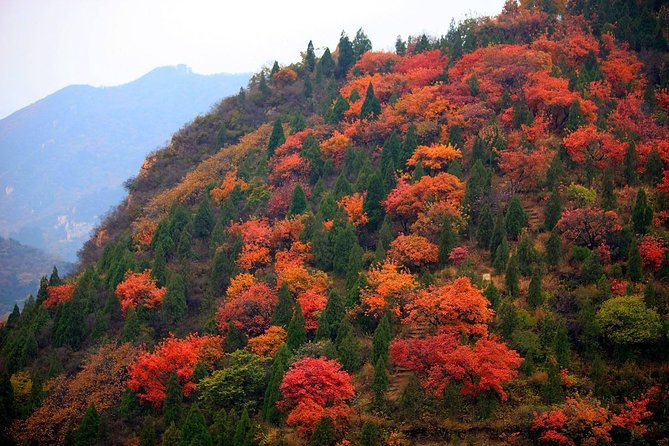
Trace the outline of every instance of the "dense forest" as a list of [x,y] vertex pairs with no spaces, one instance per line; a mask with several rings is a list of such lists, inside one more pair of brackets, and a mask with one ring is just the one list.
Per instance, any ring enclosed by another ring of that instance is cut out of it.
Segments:
[[56,269],[20,310],[17,306],[0,331],[0,422],[3,443],[88,445],[107,444],[208,446],[477,444],[622,445],[668,444],[669,431],[669,7],[662,1],[508,0],[498,17],[470,18],[444,27],[445,35],[398,37],[394,52],[375,52],[362,28],[352,38],[343,31],[336,49],[318,49],[309,41],[299,63],[263,68],[243,89],[176,133],[166,147],[148,156],[138,175],[126,183],[128,198],[108,216],[82,250],[77,271],[62,279]]

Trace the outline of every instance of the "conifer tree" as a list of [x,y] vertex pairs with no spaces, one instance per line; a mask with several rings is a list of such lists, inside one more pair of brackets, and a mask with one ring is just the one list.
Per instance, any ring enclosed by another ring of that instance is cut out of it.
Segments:
[[348,290],[357,283],[361,272],[364,268],[364,251],[359,243],[355,243],[352,247],[350,251],[346,273],[346,289]]
[[361,120],[368,119],[376,119],[381,112],[381,105],[379,101],[375,95],[372,83],[370,82],[368,85],[364,101],[362,105],[360,117]]
[[290,357],[290,351],[287,345],[283,344],[276,353],[272,366],[270,379],[265,391],[262,409],[262,417],[268,421],[278,424],[281,420],[283,416],[281,412],[276,406],[276,402],[281,398],[280,387],[284,374],[288,367],[288,361]]
[[582,266],[581,273],[580,277],[582,282],[586,284],[593,283],[597,282],[603,273],[600,256],[597,252],[591,252],[589,256],[586,259]]
[[143,425],[139,437],[139,446],[158,446],[156,431],[156,426],[155,419],[151,416],[146,416],[143,421]]
[[151,271],[152,277],[157,280],[157,285],[161,287],[165,286],[167,281],[167,264],[166,255],[163,247],[161,243],[154,252],[154,260],[153,267]]
[[561,257],[562,245],[560,234],[555,230],[553,230],[545,245],[546,259],[547,263],[551,265],[557,265]]
[[312,97],[313,93],[313,85],[310,78],[308,76],[304,78],[303,89],[303,94],[306,99],[308,99]]
[[344,223],[341,219],[337,218],[331,231],[333,251],[333,269],[334,273],[341,277],[345,276],[348,268],[348,261],[352,250],[355,245],[358,245],[358,240],[355,229],[350,223]]
[[495,285],[493,281],[491,281],[486,288],[483,293],[490,303],[491,307],[495,310],[498,309],[501,297],[498,289]]
[[237,327],[233,321],[229,321],[227,333],[225,340],[225,352],[233,352],[237,350],[244,348],[247,344],[247,338],[245,334]]
[[544,214],[545,212],[544,228],[551,232],[559,220],[561,216],[562,212],[562,207],[560,197],[558,192],[554,190],[551,195],[546,205]]
[[440,266],[446,265],[449,261],[448,257],[451,251],[455,245],[457,240],[457,237],[453,230],[451,220],[447,218],[443,223],[439,238],[438,251],[438,262]]
[[366,421],[363,425],[361,432],[360,439],[360,446],[380,446],[384,445],[383,437],[381,432],[378,426],[374,422],[370,421]]
[[267,154],[268,158],[272,156],[277,148],[283,144],[286,140],[281,121],[277,119],[274,121],[273,128],[271,134],[269,138],[267,149]]
[[417,132],[416,124],[411,123],[405,135],[405,138],[402,146],[402,150],[399,162],[400,166],[405,166],[407,161],[413,154],[419,143]]
[[213,441],[208,429],[206,421],[196,402],[191,407],[181,429],[181,446],[189,446],[195,444],[203,446],[213,446]]
[[84,415],[84,417],[80,425],[75,434],[75,446],[93,446],[98,444],[98,433],[100,425],[100,416],[92,402],[88,407]]
[[388,350],[392,337],[389,316],[385,314],[381,319],[373,334],[373,338],[371,362],[376,365],[380,358],[385,362],[387,362],[389,353]]
[[519,280],[518,262],[517,257],[514,253],[511,257],[508,263],[505,274],[505,279],[506,291],[508,295],[513,297],[517,297],[519,293]]
[[542,391],[544,399],[547,404],[557,404],[563,399],[562,379],[559,368],[553,359],[549,364],[547,372],[547,378],[542,387]]
[[539,266],[536,266],[533,270],[529,286],[529,290],[528,294],[527,301],[531,308],[536,308],[543,303],[543,298],[541,270]]
[[509,255],[509,247],[505,237],[498,246],[495,252],[493,259],[493,266],[498,274],[504,271],[507,266]]
[[289,216],[298,215],[303,214],[307,209],[307,201],[306,196],[302,187],[300,183],[297,183],[293,191],[290,205],[288,213]]
[[494,222],[492,214],[488,205],[485,205],[478,218],[478,225],[476,231],[476,240],[479,247],[486,249],[488,249],[490,245],[494,228]]
[[168,427],[164,432],[161,438],[161,446],[178,446],[181,442],[181,432],[173,422]]
[[343,368],[349,372],[355,372],[362,366],[362,356],[359,342],[355,336],[348,320],[347,320],[339,325],[336,345],[337,353],[337,357]]
[[476,207],[479,202],[483,198],[489,193],[491,185],[491,176],[489,171],[485,168],[480,160],[476,160],[472,166],[470,178],[467,182],[465,189],[465,193],[463,205],[470,208],[474,216],[478,216],[478,211],[476,211]]
[[342,295],[334,288],[329,294],[328,301],[320,316],[319,323],[325,323],[329,328],[329,333],[327,333],[329,339],[334,340],[338,333],[340,324],[346,319],[346,310]]
[[136,309],[131,306],[127,311],[124,323],[122,334],[120,340],[122,342],[132,342],[136,341],[141,333],[141,324]]
[[161,314],[163,323],[169,326],[175,326],[186,314],[188,309],[186,299],[186,288],[184,280],[181,274],[175,273],[170,275],[165,296],[161,305]]
[[654,147],[649,153],[647,157],[644,172],[644,180],[653,187],[662,179],[664,168],[664,164],[662,160],[658,151]]
[[288,326],[287,333],[287,338],[286,342],[288,346],[292,351],[296,351],[299,347],[305,343],[307,339],[306,336],[305,322],[304,317],[299,301],[295,301],[294,307],[293,316]]
[[311,40],[310,40],[308,44],[307,50],[305,56],[305,60],[307,68],[310,72],[313,72],[315,68],[316,64],[316,60],[315,55],[314,46]]
[[345,78],[349,70],[355,62],[355,58],[352,44],[346,33],[342,30],[338,46],[338,55],[336,72],[335,73],[337,78]]
[[309,441],[309,446],[334,446],[337,442],[336,434],[332,420],[329,416],[323,416],[316,425]]
[[376,229],[383,219],[384,211],[381,203],[385,198],[385,189],[381,173],[377,170],[370,179],[369,187],[363,203],[363,209],[367,216],[368,216],[370,229]]
[[253,446],[255,443],[255,430],[251,422],[249,417],[248,410],[244,408],[237,424],[232,444],[232,446]]
[[14,393],[13,387],[10,380],[10,376],[5,370],[0,373],[0,440],[4,439],[4,430],[11,422],[15,416]]
[[213,213],[207,197],[205,197],[201,202],[196,213],[193,223],[194,233],[197,238],[206,238],[211,234],[215,221]]
[[331,124],[337,124],[342,121],[344,117],[344,113],[350,108],[349,103],[340,93],[332,106],[329,110],[326,118],[327,122]]
[[385,399],[385,392],[387,391],[389,384],[389,380],[386,369],[386,362],[383,357],[379,357],[375,364],[373,381],[371,386],[374,393],[374,402],[377,407],[381,407]]
[[362,55],[367,52],[372,50],[372,44],[369,38],[364,32],[361,27],[356,33],[352,43],[353,50],[355,61],[359,60]]
[[286,282],[283,281],[278,291],[278,303],[275,309],[272,320],[272,325],[287,327],[292,317],[293,311],[292,298],[288,286]]
[[581,109],[580,103],[578,99],[574,99],[570,105],[567,117],[567,121],[565,125],[565,129],[571,132],[575,130],[581,126],[585,123],[585,117]]
[[521,229],[528,226],[528,216],[521,203],[518,197],[514,195],[509,204],[505,216],[505,220],[506,232],[512,239],[516,240],[520,233]]
[[330,51],[327,47],[326,48],[318,63],[317,68],[317,77],[320,73],[320,75],[327,77],[331,76],[334,72],[335,68],[335,64]]
[[172,372],[169,377],[166,388],[165,395],[165,399],[163,403],[163,412],[164,422],[167,426],[173,423],[178,426],[181,421],[183,410],[183,397],[182,388],[178,380],[176,373]]
[[635,232],[641,234],[645,234],[651,225],[653,212],[651,207],[648,205],[645,191],[642,187],[638,192],[636,198],[632,211],[632,225]]
[[52,270],[52,272],[49,279],[49,286],[56,286],[61,284],[62,282],[59,276],[58,268],[55,265]]
[[636,185],[638,181],[638,177],[636,172],[636,168],[638,161],[638,156],[635,147],[634,143],[629,143],[627,149],[625,153],[623,169],[623,175],[627,184],[630,185]]
[[629,279],[634,282],[640,282],[643,278],[642,266],[641,257],[638,245],[634,239],[629,250],[627,265],[627,275]]
[[190,260],[194,258],[194,253],[192,249],[193,244],[192,237],[191,233],[187,227],[181,233],[177,250],[177,258],[182,261]]
[[338,177],[333,190],[334,195],[334,199],[339,200],[343,197],[351,194],[353,190],[351,184],[343,173],[338,176]]
[[518,244],[516,254],[518,258],[519,270],[522,275],[527,276],[531,274],[532,270],[532,265],[537,259],[538,255],[535,249],[529,234],[525,234]]

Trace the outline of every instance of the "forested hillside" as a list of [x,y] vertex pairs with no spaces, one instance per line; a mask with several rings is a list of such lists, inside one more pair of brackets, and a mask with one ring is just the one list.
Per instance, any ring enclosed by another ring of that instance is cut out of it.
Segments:
[[175,134],[168,146],[149,157],[128,188],[129,196],[95,232],[82,251],[77,271],[64,279],[53,273],[22,311],[16,309],[0,332],[2,363],[0,417],[6,441],[21,444],[257,445],[610,444],[666,444],[669,433],[669,64],[667,49],[669,9],[659,1],[509,1],[498,17],[469,19],[445,28],[443,36],[398,37],[395,52],[375,52],[362,28],[352,38],[342,31],[337,48],[317,55],[310,41],[300,62],[260,70],[244,89]]

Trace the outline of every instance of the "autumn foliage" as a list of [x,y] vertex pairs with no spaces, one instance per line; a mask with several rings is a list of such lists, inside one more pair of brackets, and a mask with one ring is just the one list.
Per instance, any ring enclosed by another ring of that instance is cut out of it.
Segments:
[[248,348],[254,353],[260,356],[268,357],[272,357],[278,350],[285,341],[287,336],[286,330],[284,328],[277,326],[270,326],[265,333],[248,340]]
[[156,280],[151,277],[151,270],[148,269],[140,273],[136,273],[129,271],[126,273],[124,281],[116,287],[115,294],[120,303],[124,315],[130,307],[135,308],[140,305],[146,308],[154,308],[160,306],[167,291],[166,289],[157,287]]
[[350,375],[342,369],[340,364],[335,360],[328,360],[324,358],[304,358],[294,363],[285,374],[280,387],[283,398],[278,404],[282,409],[289,411],[287,422],[291,425],[295,425],[302,434],[309,434],[323,415],[329,415],[338,429],[342,429],[352,414],[347,402],[353,397],[355,392]]
[[52,308],[57,306],[72,299],[76,286],[77,285],[71,284],[64,284],[60,285],[49,286],[47,289],[47,298],[44,302],[45,307]]
[[397,315],[402,314],[406,305],[410,302],[417,284],[416,278],[406,269],[393,262],[387,261],[382,264],[371,268],[367,273],[367,280],[368,286],[362,290],[361,300],[368,313],[379,316],[383,314],[387,311],[390,311]]
[[419,235],[412,234],[406,235],[402,234],[392,241],[388,253],[388,259],[393,262],[404,265],[408,267],[414,267],[418,268],[431,263],[435,263],[438,259],[438,247],[426,238]]
[[189,334],[184,340],[170,336],[156,346],[152,352],[142,351],[138,356],[135,362],[128,367],[129,379],[126,385],[136,393],[141,400],[150,403],[156,407],[160,407],[165,399],[166,385],[171,373],[175,371],[185,397],[189,396],[195,389],[196,385],[193,381],[193,373],[197,363],[202,363],[211,369],[223,353],[222,340],[219,336]]
[[275,290],[264,283],[258,282],[251,285],[239,293],[237,297],[226,299],[219,308],[216,317],[217,323],[220,331],[223,332],[227,331],[229,322],[233,322],[237,328],[244,331],[251,336],[257,336],[263,333],[269,326],[274,308],[278,301],[278,297]]

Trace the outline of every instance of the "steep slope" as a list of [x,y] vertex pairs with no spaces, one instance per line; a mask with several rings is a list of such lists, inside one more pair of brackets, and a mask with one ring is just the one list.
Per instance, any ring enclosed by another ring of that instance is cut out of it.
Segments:
[[97,88],[81,85],[67,87],[19,111],[0,121],[0,157],[3,167],[0,172],[0,184],[4,192],[0,198],[0,227],[4,236],[10,235],[21,241],[50,251],[72,260],[93,227],[108,210],[124,197],[123,182],[136,173],[146,155],[167,140],[173,132],[199,114],[205,112],[217,101],[244,86],[250,76],[221,74],[205,76],[193,73],[185,66],[158,68],[137,80],[121,86]]
[[[352,40],[342,33],[337,50],[316,57],[311,41],[301,62],[257,73],[246,88],[178,132],[167,147],[151,155],[129,187],[129,196],[104,222],[84,248],[77,273],[59,283],[44,284],[23,312],[14,312],[0,332],[2,367],[0,386],[14,389],[13,404],[25,415],[0,418],[9,437],[21,443],[64,443],[72,436],[102,443],[291,445],[574,444],[655,444],[668,437],[669,331],[669,73],[659,69],[669,58],[662,45],[634,50],[598,25],[596,32],[580,13],[593,2],[508,2],[498,17],[466,20],[442,37],[398,39],[395,52],[374,52],[362,29]],[[638,2],[641,23],[666,23],[665,10],[652,2]],[[56,377],[42,386],[44,374]]]

